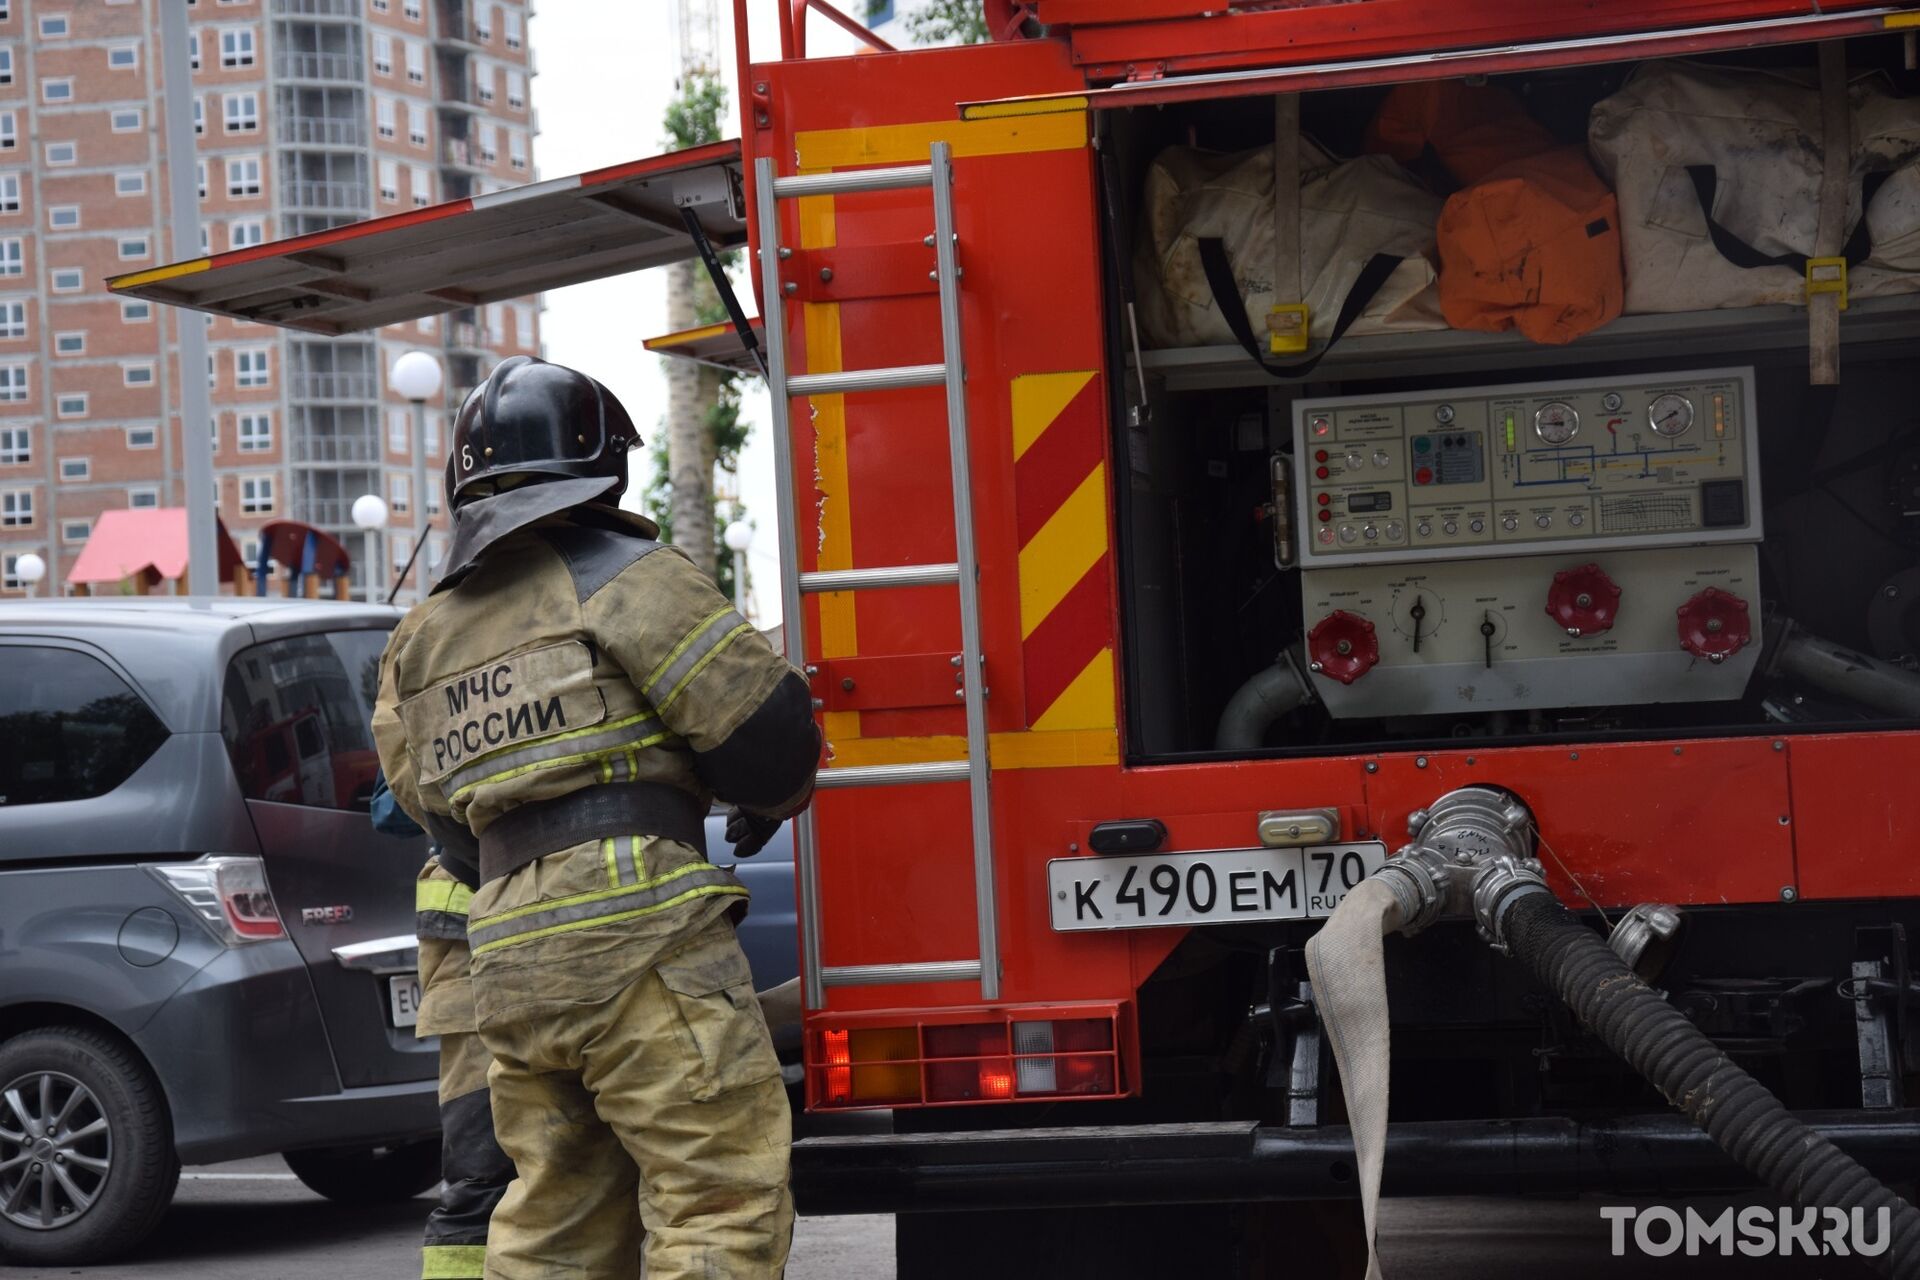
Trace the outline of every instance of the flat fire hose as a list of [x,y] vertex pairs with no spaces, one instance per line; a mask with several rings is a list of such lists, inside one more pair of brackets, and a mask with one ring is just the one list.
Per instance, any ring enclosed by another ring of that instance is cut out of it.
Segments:
[[1402,927],[1401,907],[1391,888],[1377,879],[1367,879],[1348,894],[1308,944],[1304,953],[1316,1003],[1340,1073],[1354,1145],[1368,1250],[1367,1280],[1381,1280],[1376,1244],[1378,1204],[1386,1145],[1389,1101],[1390,1025],[1383,955],[1384,936]]

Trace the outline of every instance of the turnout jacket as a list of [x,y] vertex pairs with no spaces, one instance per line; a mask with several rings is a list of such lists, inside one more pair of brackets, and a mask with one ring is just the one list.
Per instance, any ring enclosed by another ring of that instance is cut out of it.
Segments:
[[[519,806],[610,784],[653,783],[683,791],[702,814],[715,798],[767,816],[787,817],[808,803],[821,748],[807,684],[679,550],[654,542],[652,523],[595,504],[548,517],[504,536],[404,617],[384,651],[373,730],[389,786],[403,808],[444,843],[443,864],[473,881],[474,838]],[[620,830],[547,854],[473,890],[468,928],[478,1026],[553,1014],[571,1004],[610,998],[728,909],[743,906],[747,890],[727,871],[711,866],[694,845],[644,830]]]

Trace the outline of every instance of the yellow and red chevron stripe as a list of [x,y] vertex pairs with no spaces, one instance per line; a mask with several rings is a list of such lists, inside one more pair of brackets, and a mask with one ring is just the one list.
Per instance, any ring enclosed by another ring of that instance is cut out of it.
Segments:
[[1115,726],[1111,626],[1110,552],[1101,381],[1094,371],[1025,374],[1011,380],[1011,401],[1021,623],[1027,723],[1036,730],[1103,729]]

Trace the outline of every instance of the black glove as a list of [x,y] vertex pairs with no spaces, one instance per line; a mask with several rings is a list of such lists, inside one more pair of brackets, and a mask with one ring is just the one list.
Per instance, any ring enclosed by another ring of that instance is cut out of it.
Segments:
[[729,808],[725,834],[726,840],[734,846],[733,854],[736,859],[746,859],[760,852],[780,828],[784,820],[747,812],[737,805]]

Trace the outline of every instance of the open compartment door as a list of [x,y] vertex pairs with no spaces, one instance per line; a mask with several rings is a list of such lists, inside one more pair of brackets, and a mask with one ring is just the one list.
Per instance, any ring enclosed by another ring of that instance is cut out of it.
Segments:
[[739,141],[731,140],[654,157],[117,277],[108,282],[116,293],[241,319],[330,335],[372,328],[680,261],[697,255],[683,210],[691,210],[716,250],[746,242]]

